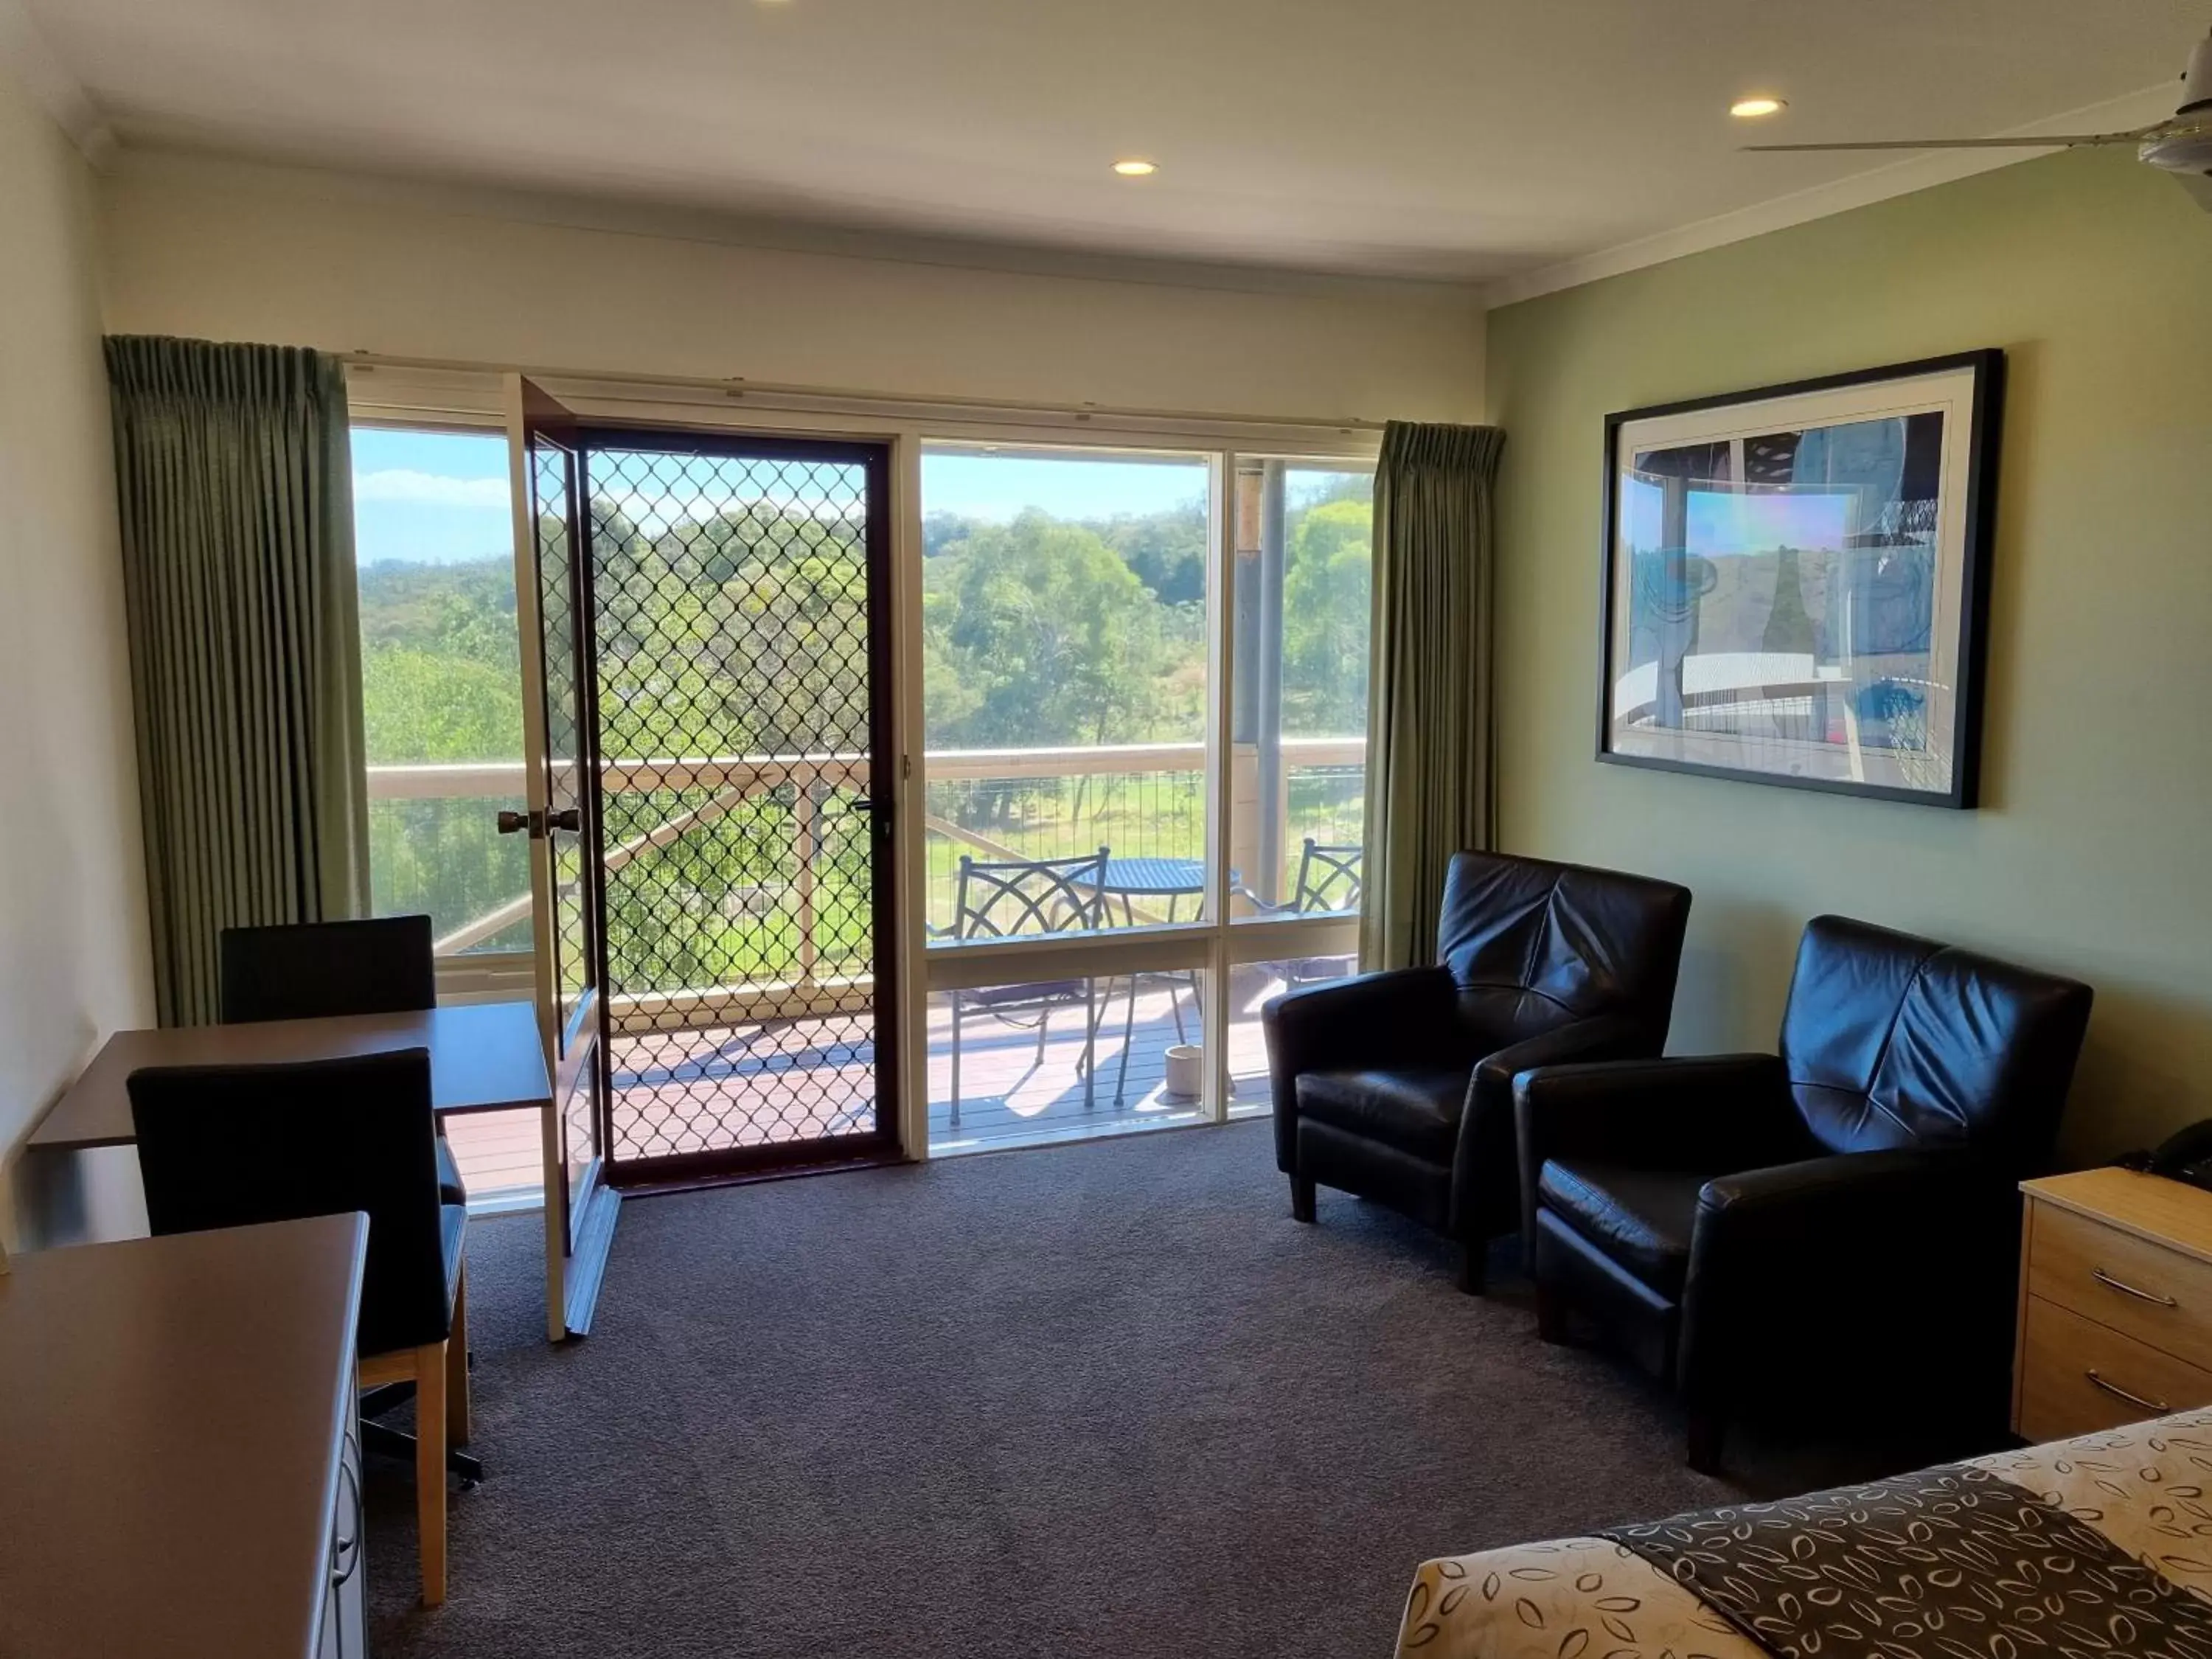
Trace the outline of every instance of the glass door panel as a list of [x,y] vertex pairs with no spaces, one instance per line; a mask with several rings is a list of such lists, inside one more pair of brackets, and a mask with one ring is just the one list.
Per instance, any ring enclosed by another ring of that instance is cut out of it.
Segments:
[[1231,905],[1232,921],[1298,915],[1357,915],[1361,889],[1370,600],[1372,467],[1346,462],[1239,457],[1235,480],[1234,659],[1230,763],[1231,858],[1243,877]]
[[528,599],[524,637],[527,812],[500,815],[501,831],[528,833],[535,902],[538,997],[555,1098],[546,1163],[559,1173],[558,1191],[546,1194],[550,1229],[556,1219],[572,1254],[585,1234],[600,1174],[603,1145],[605,969],[599,929],[601,867],[593,688],[585,668],[592,655],[586,574],[580,562],[582,457],[573,416],[541,389],[522,379],[514,389],[514,437],[521,478],[516,589]]
[[924,720],[927,756],[927,913],[933,939],[951,943],[990,935],[990,928],[961,904],[961,866],[1000,866],[1104,856],[1103,905],[1078,918],[1085,928],[1120,928],[1201,919],[1206,886],[1208,562],[1212,466],[1206,456],[933,444],[922,454]]

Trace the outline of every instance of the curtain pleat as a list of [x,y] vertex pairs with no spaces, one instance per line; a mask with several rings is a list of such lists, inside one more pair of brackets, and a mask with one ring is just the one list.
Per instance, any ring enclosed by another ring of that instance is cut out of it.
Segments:
[[363,915],[368,908],[368,830],[348,415],[342,368],[336,360],[304,349],[140,337],[106,340],[158,1011],[163,1024],[208,1023],[217,1017],[216,942],[222,928]]
[[1494,486],[1504,434],[1491,428],[1392,422],[1386,428],[1375,482],[1369,752],[1366,789],[1367,874],[1361,927],[1361,962],[1370,969],[1434,962],[1437,915],[1447,862],[1455,851],[1490,848],[1495,840],[1495,714],[1492,678]]

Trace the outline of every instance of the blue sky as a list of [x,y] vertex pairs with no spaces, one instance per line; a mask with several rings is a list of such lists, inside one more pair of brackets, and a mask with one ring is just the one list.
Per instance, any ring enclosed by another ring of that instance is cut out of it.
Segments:
[[[358,561],[364,565],[390,559],[438,563],[511,556],[506,441],[503,434],[423,433],[359,428],[353,434]],[[1205,463],[1189,460],[1078,459],[1024,454],[927,452],[922,459],[924,509],[1003,522],[1035,506],[1063,518],[1091,519],[1158,512],[1204,501],[1208,480]]]

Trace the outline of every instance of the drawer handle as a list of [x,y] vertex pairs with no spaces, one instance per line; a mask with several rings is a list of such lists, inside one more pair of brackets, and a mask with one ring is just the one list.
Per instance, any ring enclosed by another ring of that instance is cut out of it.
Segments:
[[2096,1387],[2131,1404],[2159,1415],[2167,1414],[2172,1408],[2166,1402],[2149,1399],[2135,1394],[2105,1379],[2093,1368],[2085,1370],[2084,1376]]
[[2100,1267],[2093,1268],[2093,1278],[2107,1287],[2123,1294],[2168,1308],[2176,1308],[2179,1305],[2174,1297],[2140,1289],[2114,1278]]

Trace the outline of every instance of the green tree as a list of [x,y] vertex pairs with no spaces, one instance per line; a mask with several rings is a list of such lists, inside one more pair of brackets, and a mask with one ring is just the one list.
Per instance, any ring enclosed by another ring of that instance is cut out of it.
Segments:
[[1364,501],[1338,498],[1303,509],[1288,530],[1284,601],[1284,730],[1296,736],[1355,736],[1365,730],[1371,572],[1371,507]]
[[1006,526],[981,526],[930,561],[924,578],[925,645],[946,685],[932,712],[947,723],[927,726],[930,743],[945,747],[994,747],[1109,743],[1198,735],[1201,729],[1182,661],[1201,633],[1164,605],[1095,531],[1030,509]]

